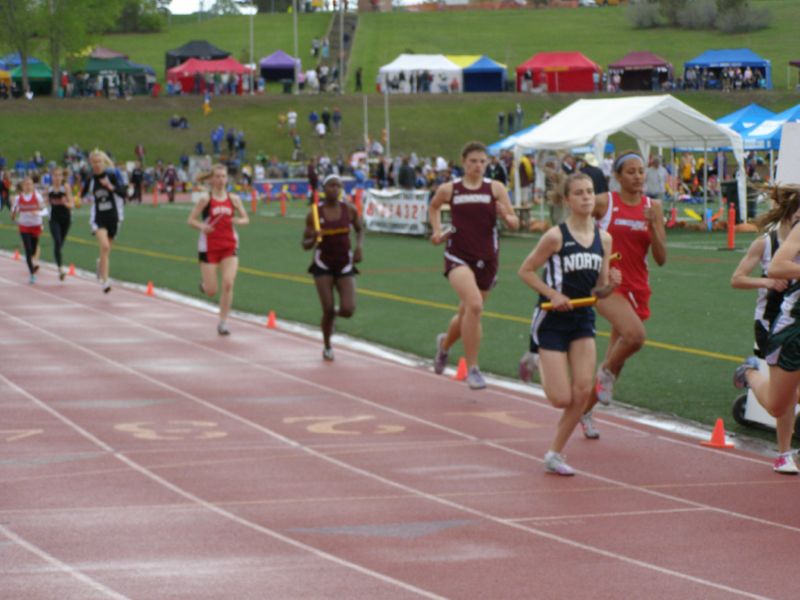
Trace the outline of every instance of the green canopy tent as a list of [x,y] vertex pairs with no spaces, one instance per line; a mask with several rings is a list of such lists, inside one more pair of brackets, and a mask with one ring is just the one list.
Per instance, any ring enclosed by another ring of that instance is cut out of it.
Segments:
[[85,73],[92,77],[102,78],[117,75],[120,81],[125,81],[130,92],[138,94],[147,93],[147,79],[148,71],[153,71],[149,67],[133,63],[125,57],[102,58],[90,57],[72,69],[76,73]]
[[[49,95],[51,91],[52,79],[52,71],[49,66],[42,62],[34,63],[29,62],[27,66],[27,71],[30,88],[34,95]],[[11,78],[21,89],[22,75],[22,64],[11,70]]]

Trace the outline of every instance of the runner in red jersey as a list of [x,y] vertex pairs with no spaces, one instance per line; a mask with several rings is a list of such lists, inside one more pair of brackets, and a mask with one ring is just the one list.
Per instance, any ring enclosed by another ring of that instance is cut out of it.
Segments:
[[[467,383],[471,389],[484,389],[486,384],[478,366],[478,357],[481,334],[480,318],[486,298],[496,283],[499,251],[496,221],[499,216],[511,230],[519,229],[519,220],[510,202],[505,186],[500,182],[483,179],[488,161],[486,147],[478,142],[469,142],[461,152],[464,175],[462,179],[440,185],[431,202],[429,214],[432,233],[431,241],[435,246],[447,240],[445,255],[445,275],[460,298],[459,310],[451,320],[447,332],[437,335],[434,369],[437,374],[444,372],[450,347],[462,338],[466,362],[468,368]],[[443,230],[441,223],[441,208],[449,203],[453,230]]]
[[38,242],[41,235],[43,222],[42,211],[45,207],[45,203],[43,199],[35,189],[33,180],[30,176],[26,176],[21,183],[20,193],[13,199],[11,209],[11,220],[17,220],[19,232],[23,243],[26,261],[29,271],[29,283],[34,284],[36,280],[36,273],[39,269],[39,265],[34,263],[38,247]]
[[[355,311],[356,301],[354,276],[358,273],[354,263],[361,262],[364,231],[362,221],[353,205],[340,199],[342,191],[342,182],[338,175],[328,175],[323,182],[323,202],[318,206],[319,228],[317,232],[313,209],[307,214],[302,243],[303,249],[315,251],[313,261],[307,271],[313,275],[322,310],[321,328],[324,342],[323,359],[327,361],[335,360],[331,345],[331,337],[336,316],[349,319]],[[351,251],[351,230],[356,232],[356,248]],[[339,307],[335,307],[334,288],[339,293]]]
[[245,225],[249,223],[249,218],[238,195],[230,194],[227,189],[228,175],[225,165],[218,164],[213,167],[211,174],[211,190],[207,195],[203,195],[193,208],[188,219],[188,224],[200,231],[198,250],[202,279],[200,285],[201,292],[210,297],[215,297],[218,288],[217,271],[221,272],[220,318],[217,329],[219,335],[230,335],[226,322],[232,304],[234,284],[238,268],[238,237],[234,225]]
[[625,152],[614,162],[614,174],[621,186],[620,192],[612,192],[598,196],[594,213],[599,225],[612,235],[612,253],[621,253],[621,260],[614,265],[622,272],[622,284],[608,297],[598,301],[597,310],[611,324],[612,330],[605,359],[598,369],[595,390],[582,421],[584,432],[589,438],[598,438],[599,434],[591,422],[591,411],[596,403],[609,404],[612,398],[613,386],[628,358],[640,350],[645,341],[646,333],[644,323],[650,316],[649,300],[651,294],[648,275],[648,252],[652,252],[653,259],[660,267],[665,264],[667,257],[663,206],[660,200],[649,198],[643,194],[645,175],[645,161],[637,152]]

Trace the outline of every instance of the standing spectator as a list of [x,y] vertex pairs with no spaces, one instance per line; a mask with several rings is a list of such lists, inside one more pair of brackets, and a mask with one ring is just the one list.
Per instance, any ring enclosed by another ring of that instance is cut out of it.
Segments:
[[214,155],[219,155],[221,152],[221,147],[222,141],[224,137],[224,127],[220,125],[212,131],[211,134],[211,139],[213,150]]
[[333,130],[336,135],[341,135],[341,127],[342,115],[340,107],[334,107],[332,115],[332,120]]
[[330,130],[331,114],[328,107],[324,107],[324,108],[321,114],[321,118],[326,128],[326,130]]
[[0,212],[4,206],[11,210],[10,202],[11,182],[8,176],[7,172],[4,168],[0,168]]
[[130,177],[131,191],[129,201],[137,201],[140,205],[142,201],[143,184],[144,180],[144,172],[140,161],[136,161]]
[[512,134],[516,131],[515,126],[515,114],[513,110],[509,110],[507,114],[507,130],[508,134]]
[[232,126],[228,131],[225,137],[227,143],[228,151],[228,155],[231,159],[234,155],[236,136],[236,131]]
[[410,164],[409,156],[404,156],[398,171],[398,186],[405,190],[413,190],[415,186],[416,176],[414,169]]
[[523,125],[524,113],[521,104],[517,103],[515,110],[515,130],[517,131],[521,130]]
[[497,117],[498,125],[498,132],[501,136],[505,134],[505,129],[504,125],[505,121],[505,112],[501,111],[502,112],[499,112]]
[[313,110],[309,113],[308,120],[311,127],[314,131],[316,130],[316,126],[319,121],[319,116],[317,112]]
[[358,92],[362,91],[362,86],[363,70],[360,65],[355,72],[355,91]]
[[169,163],[167,168],[164,172],[162,178],[162,183],[167,195],[169,203],[174,203],[177,184],[178,182],[178,175],[177,171],[172,163]]
[[297,113],[294,109],[290,109],[287,113],[286,117],[290,136],[295,136],[296,134],[297,119],[298,117]]
[[326,37],[322,40],[321,51],[321,58],[324,60],[329,58],[330,52],[330,48],[329,41]]
[[594,194],[602,194],[608,192],[608,184],[602,169],[599,167],[599,163],[596,157],[593,153],[588,153],[583,156],[584,166],[579,170],[591,178],[593,185]]
[[650,160],[648,167],[645,174],[645,193],[648,197],[656,199],[663,199],[666,189],[668,173],[661,163],[659,157],[653,156]]
[[507,185],[508,180],[508,176],[506,168],[504,164],[500,162],[497,156],[492,156],[484,177],[500,182],[504,185]]

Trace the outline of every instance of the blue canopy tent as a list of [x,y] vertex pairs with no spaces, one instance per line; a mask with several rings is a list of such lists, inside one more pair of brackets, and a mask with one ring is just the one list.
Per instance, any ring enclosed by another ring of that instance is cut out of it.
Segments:
[[749,147],[748,144],[752,144],[758,146],[753,149],[767,150],[775,150],[779,149],[783,125],[788,122],[800,122],[800,104],[775,115],[765,120],[744,135],[745,147]]
[[[516,140],[535,130],[539,125],[532,125],[488,146],[486,151],[492,156],[499,154],[502,150],[513,150],[516,144]],[[593,148],[590,144],[570,149],[570,153],[576,155],[580,155],[593,152]],[[615,146],[612,142],[607,142],[604,147],[604,153],[609,154],[615,152]]]
[[504,65],[498,63],[486,56],[482,56],[479,60],[468,66],[463,69],[463,90],[466,92],[491,92],[504,91],[506,79],[506,69]]
[[[22,64],[22,61],[19,53],[15,52],[2,57],[0,57],[0,70],[10,71]],[[34,57],[29,56],[27,60],[28,65],[40,64],[42,61]]]
[[771,62],[763,58],[751,50],[744,48],[738,49],[719,49],[709,50],[684,64],[684,72],[688,69],[705,69],[718,72],[723,68],[729,67],[759,69],[763,71],[765,82],[765,89],[772,89],[772,79]]

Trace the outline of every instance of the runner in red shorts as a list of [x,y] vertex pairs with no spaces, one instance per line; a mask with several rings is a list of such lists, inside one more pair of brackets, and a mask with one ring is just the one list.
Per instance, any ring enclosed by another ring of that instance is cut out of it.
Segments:
[[[483,389],[487,385],[477,365],[481,333],[480,315],[489,292],[496,285],[499,253],[498,234],[496,224],[498,215],[512,231],[519,229],[519,220],[511,204],[505,187],[502,183],[483,178],[488,161],[486,147],[478,142],[470,142],[463,149],[461,154],[464,173],[463,178],[440,185],[431,201],[429,215],[432,232],[431,242],[435,245],[447,242],[445,253],[445,274],[460,299],[458,313],[451,319],[447,332],[437,336],[434,369],[437,374],[442,373],[446,365],[449,348],[461,338],[463,342],[466,363],[468,368],[467,383],[471,389]],[[441,228],[441,210],[444,204],[450,204],[451,219],[454,230],[451,234]]]
[[610,192],[597,197],[594,215],[600,226],[613,236],[612,253],[621,253],[621,260],[614,264],[622,272],[622,284],[608,297],[598,301],[597,310],[611,325],[611,335],[605,359],[598,369],[595,387],[582,423],[586,437],[595,439],[600,436],[591,420],[591,411],[596,403],[609,404],[612,398],[613,386],[628,358],[640,350],[645,341],[646,333],[644,323],[650,316],[649,300],[651,295],[649,283],[647,256],[650,251],[657,265],[664,266],[667,256],[663,207],[661,201],[649,198],[643,192],[645,177],[645,161],[639,153],[627,151],[621,154],[614,163],[614,174],[621,186],[620,192]]
[[30,176],[26,176],[21,183],[21,192],[12,200],[11,215],[12,220],[17,220],[19,232],[22,240],[29,273],[29,283],[34,284],[36,280],[36,273],[39,269],[39,265],[34,263],[37,252],[39,239],[41,235],[43,222],[42,211],[45,207],[45,203],[42,197],[35,189],[33,180]]
[[192,209],[188,219],[189,225],[199,230],[198,252],[202,279],[200,285],[201,292],[210,297],[215,297],[218,288],[217,271],[221,272],[220,318],[217,329],[219,335],[230,335],[226,322],[232,304],[234,284],[238,268],[238,236],[233,225],[245,225],[249,223],[249,218],[238,195],[230,194],[227,189],[228,175],[225,165],[217,164],[212,168],[210,193],[202,196]]

